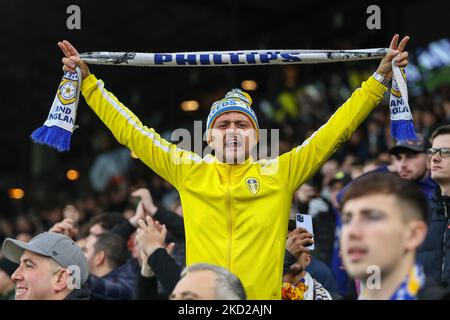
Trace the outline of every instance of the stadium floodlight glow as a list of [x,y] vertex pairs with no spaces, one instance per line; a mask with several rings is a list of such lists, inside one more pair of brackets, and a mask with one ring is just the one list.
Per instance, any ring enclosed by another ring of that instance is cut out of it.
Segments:
[[19,200],[23,198],[25,194],[23,189],[19,188],[11,188],[8,190],[8,194],[10,198],[15,200]]
[[198,110],[199,108],[199,102],[195,100],[189,100],[187,101],[183,101],[180,106],[182,110],[187,112],[194,111]]
[[249,91],[253,91],[257,89],[258,85],[256,81],[252,80],[244,80],[241,82],[241,86],[243,90]]
[[66,174],[67,179],[71,181],[75,181],[79,179],[80,174],[79,171],[78,171],[74,169],[71,169],[67,171]]

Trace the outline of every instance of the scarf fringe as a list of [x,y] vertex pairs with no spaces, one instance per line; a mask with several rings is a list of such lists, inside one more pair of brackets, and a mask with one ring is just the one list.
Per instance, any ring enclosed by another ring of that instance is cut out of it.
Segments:
[[392,120],[391,123],[391,136],[394,137],[397,142],[404,141],[418,140],[415,130],[413,120]]
[[71,132],[56,126],[47,127],[45,125],[35,130],[30,136],[34,143],[47,145],[56,149],[60,152],[64,152],[70,149],[71,136]]

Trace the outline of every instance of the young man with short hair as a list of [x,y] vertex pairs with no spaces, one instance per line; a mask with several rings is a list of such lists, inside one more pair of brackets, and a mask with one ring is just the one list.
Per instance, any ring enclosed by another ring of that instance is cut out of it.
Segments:
[[431,136],[432,147],[427,152],[429,157],[431,168],[431,178],[438,183],[439,187],[433,198],[429,200],[429,204],[431,215],[429,223],[429,232],[425,240],[418,253],[418,260],[423,264],[426,274],[437,282],[450,282],[450,202],[449,198],[450,194],[450,125],[445,125],[436,129]]
[[360,281],[361,287],[359,299],[368,300],[410,300],[417,299],[420,291],[425,285],[425,274],[421,265],[416,263],[416,251],[426,237],[427,231],[427,204],[424,195],[416,185],[393,174],[387,173],[371,173],[354,181],[344,196],[342,214],[342,231],[340,240],[342,257],[347,273],[353,278]]

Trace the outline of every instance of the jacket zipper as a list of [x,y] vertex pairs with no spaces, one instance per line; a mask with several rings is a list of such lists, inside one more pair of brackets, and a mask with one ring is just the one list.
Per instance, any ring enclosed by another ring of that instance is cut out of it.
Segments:
[[449,227],[449,222],[447,208],[447,200],[448,199],[444,198],[444,210],[445,216],[447,220],[446,225],[444,232],[443,241],[443,256],[441,270],[441,282],[444,282],[444,272],[446,264],[446,247],[447,231]]
[[227,267],[230,271],[231,269],[231,255],[232,235],[232,229],[231,208],[231,197],[230,193],[231,183],[231,165],[229,168],[228,174],[228,178],[227,199],[227,212],[228,232],[228,236],[227,257]]

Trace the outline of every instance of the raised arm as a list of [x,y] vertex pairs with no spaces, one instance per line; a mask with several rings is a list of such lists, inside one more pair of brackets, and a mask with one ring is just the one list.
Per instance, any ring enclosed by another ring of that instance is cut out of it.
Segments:
[[196,154],[178,148],[173,144],[163,139],[156,133],[154,129],[144,126],[139,119],[110,92],[105,89],[102,81],[97,79],[89,70],[85,62],[81,60],[77,51],[68,41],[57,43],[66,57],[62,59],[64,71],[74,72],[76,66],[80,67],[83,79],[81,89],[87,103],[111,131],[119,143],[123,144],[131,150],[147,165],[159,175],[178,188],[185,175],[194,163],[201,161],[201,158]]
[[383,83],[390,81],[393,75],[391,62],[395,57],[397,66],[404,67],[408,64],[408,53],[403,51],[410,37],[404,37],[398,45],[399,36],[395,35],[392,40],[390,46],[390,51],[382,60],[376,72],[385,79],[383,82],[376,80],[373,75],[366,81],[362,83],[361,87],[355,90],[349,99],[333,114],[329,120],[301,145],[295,148],[289,152],[279,157],[281,179],[287,183],[291,192],[293,192],[313,175],[334,152],[345,142],[349,140],[352,135],[373,109],[379,104],[388,88]]

